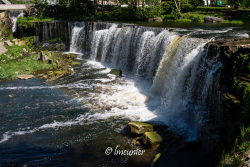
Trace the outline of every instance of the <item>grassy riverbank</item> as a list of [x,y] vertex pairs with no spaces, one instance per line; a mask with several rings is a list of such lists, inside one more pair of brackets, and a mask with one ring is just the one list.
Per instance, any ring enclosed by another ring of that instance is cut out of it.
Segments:
[[17,45],[9,46],[5,45],[5,46],[8,51],[0,56],[0,81],[5,80],[9,80],[16,79],[18,75],[29,74],[31,74],[36,71],[43,69],[52,69],[54,65],[38,61],[39,55],[38,53],[29,53],[31,52],[26,45],[18,46]]
[[[34,49],[27,45],[31,45],[28,42],[23,40],[23,45],[18,46],[18,45],[12,43],[12,41],[8,41],[13,46],[8,46],[6,43],[4,46],[7,50],[5,53],[0,55],[0,81],[17,79],[18,75],[27,75],[31,74],[48,80],[54,80],[66,75],[72,74],[71,65],[78,65],[78,63],[74,61],[76,55],[68,54],[62,54],[59,52],[53,52],[44,50],[42,51]],[[41,54],[43,54],[45,61],[40,60],[41,58]]]

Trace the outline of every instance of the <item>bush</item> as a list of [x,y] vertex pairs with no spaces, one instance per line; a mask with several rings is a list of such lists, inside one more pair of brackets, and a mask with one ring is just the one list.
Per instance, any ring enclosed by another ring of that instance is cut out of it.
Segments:
[[181,17],[180,13],[176,10],[174,10],[171,14],[167,15],[166,14],[163,18],[164,21],[172,20],[176,20],[180,18]]
[[153,6],[140,8],[127,7],[129,8],[116,7],[111,11],[98,12],[94,18],[96,20],[135,20],[133,21],[140,20],[148,20],[148,18],[151,18],[160,17],[162,13],[162,9],[160,5],[155,5],[157,6]]
[[190,11],[194,9],[194,7],[190,2],[190,0],[182,0],[182,7],[181,8],[182,12],[186,12]]
[[204,22],[204,16],[199,14],[191,13],[184,13],[186,14],[182,14],[182,18],[185,19],[191,20],[193,22]]
[[172,1],[168,1],[166,2],[162,2],[161,5],[163,12],[164,15],[167,15],[172,13],[175,9],[174,2]]

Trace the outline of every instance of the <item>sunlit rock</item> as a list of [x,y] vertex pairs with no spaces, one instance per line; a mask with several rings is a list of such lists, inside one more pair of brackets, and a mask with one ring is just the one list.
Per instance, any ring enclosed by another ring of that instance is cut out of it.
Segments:
[[211,16],[207,16],[205,17],[204,18],[204,22],[207,23],[218,23],[222,22],[222,19],[217,17]]
[[18,75],[17,78],[22,80],[26,80],[36,77],[33,75]]
[[162,137],[155,131],[151,131],[153,132],[145,132],[143,136],[143,143],[147,145],[150,145],[152,147],[158,147],[162,141]]
[[140,122],[129,122],[128,125],[129,126],[132,133],[141,134],[145,133],[146,132],[152,132],[153,130],[153,126],[151,124]]

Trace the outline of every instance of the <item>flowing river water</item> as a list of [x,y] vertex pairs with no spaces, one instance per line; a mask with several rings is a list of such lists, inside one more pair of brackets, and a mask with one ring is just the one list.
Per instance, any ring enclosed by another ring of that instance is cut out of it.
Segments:
[[[7,81],[0,83],[0,166],[21,166],[25,164],[32,166],[131,166],[131,158],[126,156],[108,156],[104,154],[106,148],[122,145],[128,149],[137,148],[126,134],[127,122],[133,120],[155,122],[167,125],[171,131],[184,136],[186,141],[197,141],[203,134],[203,128],[209,121],[211,99],[216,96],[218,85],[217,81],[220,75],[220,70],[223,65],[218,61],[216,55],[212,58],[207,56],[204,46],[208,42],[215,39],[236,38],[249,38],[249,31],[234,27],[227,27],[215,29],[187,28],[158,28],[138,26],[131,24],[109,23],[93,23],[77,22],[68,24],[69,28],[69,41],[68,52],[78,54],[78,60],[82,64],[74,68],[75,73],[51,83],[47,83],[38,78],[27,80]],[[41,41],[46,42],[55,31],[59,31],[56,23],[49,25],[45,23],[40,31]],[[124,77],[116,77],[108,72],[111,68],[122,69]]]

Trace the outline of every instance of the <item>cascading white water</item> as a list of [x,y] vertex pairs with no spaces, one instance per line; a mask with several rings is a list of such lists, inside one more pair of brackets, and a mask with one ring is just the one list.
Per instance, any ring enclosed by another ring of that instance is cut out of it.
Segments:
[[24,15],[23,11],[21,10],[13,10],[15,11],[10,11],[10,17],[13,25],[12,26],[12,32],[16,32],[17,26],[17,20],[19,17],[23,17]]
[[84,30],[85,24],[82,22],[77,22],[72,30],[71,40],[70,45],[70,50],[69,52],[80,54],[78,53],[82,53],[82,48],[83,43],[82,43],[84,39],[83,40],[84,34]]
[[[92,34],[91,43],[91,51],[90,60],[99,61],[105,65],[113,68],[122,69],[125,73],[132,74],[139,83],[149,82],[152,86],[140,91],[150,97],[146,104],[149,110],[158,116],[158,120],[163,121],[175,129],[185,133],[191,139],[199,137],[199,131],[206,119],[206,114],[208,111],[207,102],[206,100],[213,86],[214,80],[221,66],[220,62],[215,59],[208,63],[208,59],[203,48],[209,39],[193,38],[186,36],[181,36],[176,33],[170,32],[165,29],[139,27],[132,25],[127,25],[111,24],[98,26],[94,24]],[[79,45],[79,36],[83,28],[81,27],[75,27],[72,31],[72,38],[71,47]]]

